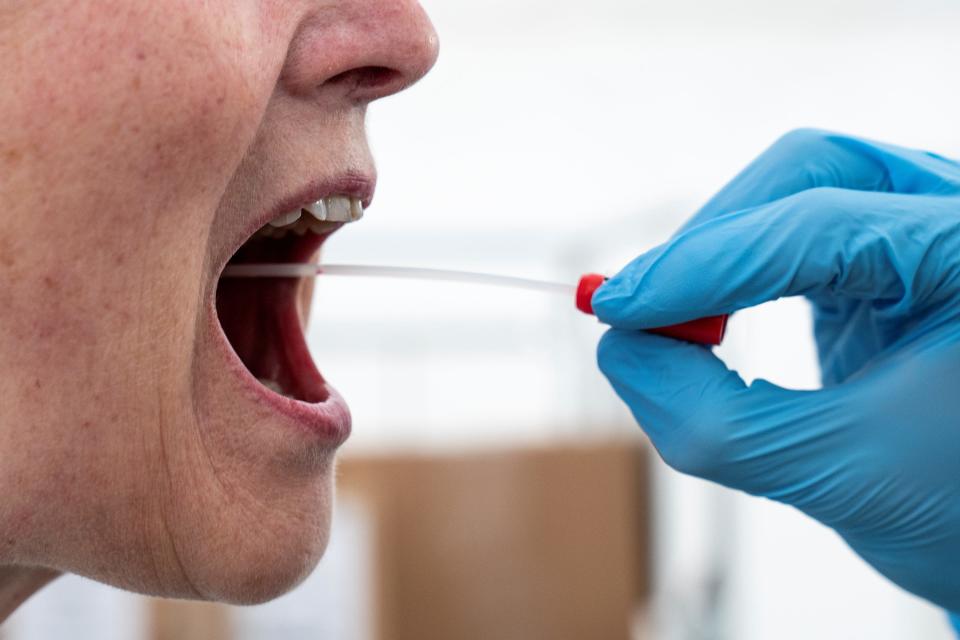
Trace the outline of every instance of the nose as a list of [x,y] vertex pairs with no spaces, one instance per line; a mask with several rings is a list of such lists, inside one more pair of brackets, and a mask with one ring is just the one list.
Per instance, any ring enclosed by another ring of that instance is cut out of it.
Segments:
[[422,78],[435,63],[438,53],[438,39],[432,24],[417,0],[341,0],[337,2],[316,3],[324,6],[305,16],[293,40],[280,77],[281,85],[292,94],[341,107],[346,103],[364,104],[402,90]]

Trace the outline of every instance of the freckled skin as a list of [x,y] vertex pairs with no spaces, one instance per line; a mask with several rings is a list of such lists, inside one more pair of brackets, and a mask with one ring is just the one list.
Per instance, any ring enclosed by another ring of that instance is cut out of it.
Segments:
[[[429,22],[415,0],[156,0],[79,0],[67,3],[38,0],[0,0],[0,61],[5,71],[0,104],[0,329],[0,619],[59,572],[73,572],[145,594],[257,603],[283,593],[305,577],[321,557],[328,536],[334,451],[296,448],[268,410],[243,397],[213,351],[209,309],[220,265],[235,247],[239,229],[306,184],[371,164],[363,130],[365,105],[415,82],[432,66],[438,45]],[[373,67],[392,70],[368,83],[349,72]]]

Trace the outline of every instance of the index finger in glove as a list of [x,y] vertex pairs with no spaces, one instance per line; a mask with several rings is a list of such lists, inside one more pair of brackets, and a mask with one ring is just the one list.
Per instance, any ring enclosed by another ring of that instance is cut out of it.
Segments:
[[806,191],[770,204],[718,217],[688,230],[637,259],[601,287],[593,296],[593,309],[600,320],[617,328],[644,329],[674,324],[700,317],[724,314],[785,296],[800,295],[829,295],[868,300],[892,314],[943,298],[943,293],[957,289],[960,248],[956,204],[944,199],[821,188]]

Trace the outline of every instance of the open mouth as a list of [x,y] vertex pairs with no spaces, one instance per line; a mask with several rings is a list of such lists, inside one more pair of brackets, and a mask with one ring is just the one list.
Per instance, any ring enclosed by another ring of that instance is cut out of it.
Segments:
[[[311,278],[232,278],[221,275],[216,293],[216,309],[223,330],[234,351],[252,376],[272,392],[307,403],[321,403],[327,400],[330,393],[309,352],[304,334],[306,314],[313,282]],[[265,225],[243,244],[229,261],[228,265],[259,263],[301,263],[314,261],[325,240],[343,224],[361,218],[364,210],[359,199],[346,196],[330,196],[299,209],[279,216]]]

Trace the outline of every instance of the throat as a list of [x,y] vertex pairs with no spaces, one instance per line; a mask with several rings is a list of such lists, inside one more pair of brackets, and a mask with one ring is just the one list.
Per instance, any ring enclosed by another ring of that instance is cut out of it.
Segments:
[[[250,373],[272,392],[309,403],[324,402],[329,396],[329,392],[309,353],[304,334],[304,327],[312,289],[312,279],[284,278],[220,278],[216,296],[216,307],[221,326],[234,351]],[[254,237],[244,244],[231,259],[229,264],[260,263],[290,263],[311,262],[329,234],[293,233],[280,238]]]
[[223,329],[235,352],[251,374],[272,391],[309,403],[324,402],[329,394],[310,356],[304,333],[301,305],[300,280],[286,278],[242,279],[221,279],[217,293],[217,312]]

